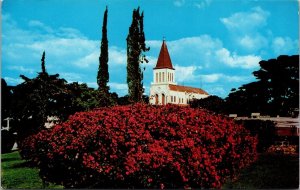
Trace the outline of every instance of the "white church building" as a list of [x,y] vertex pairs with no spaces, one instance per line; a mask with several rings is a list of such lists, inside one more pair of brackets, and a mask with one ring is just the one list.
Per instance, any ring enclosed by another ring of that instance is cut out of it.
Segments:
[[176,80],[175,74],[175,70],[172,64],[170,57],[165,40],[163,41],[157,63],[153,71],[153,82],[151,83],[149,101],[150,104],[157,105],[173,104],[186,105],[193,99],[200,99],[205,98],[209,96],[209,94],[203,90],[199,88],[177,85]]

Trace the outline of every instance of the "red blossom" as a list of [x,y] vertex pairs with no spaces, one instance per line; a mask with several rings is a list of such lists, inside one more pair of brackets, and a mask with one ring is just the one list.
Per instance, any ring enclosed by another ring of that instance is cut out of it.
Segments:
[[[51,129],[43,131],[25,140],[20,150],[27,152],[28,158],[35,162],[40,169],[43,179],[70,187],[89,187],[93,184],[98,184],[97,188],[130,188],[134,187],[141,188],[220,188],[227,177],[235,177],[240,169],[248,165],[255,160],[257,139],[250,136],[249,132],[245,130],[243,126],[235,124],[232,120],[226,117],[210,113],[204,110],[169,105],[160,107],[141,104],[126,106],[119,106],[97,109],[93,111],[77,113],[70,117],[68,121],[58,125]],[[173,175],[178,177],[173,180]]]

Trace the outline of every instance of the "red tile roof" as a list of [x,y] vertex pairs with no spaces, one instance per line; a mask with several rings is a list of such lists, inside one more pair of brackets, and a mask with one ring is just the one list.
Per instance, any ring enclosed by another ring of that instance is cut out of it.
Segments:
[[166,68],[176,70],[173,67],[170,57],[165,40],[163,40],[163,41],[160,52],[156,66],[154,69],[161,69]]
[[192,93],[203,94],[208,95],[208,93],[203,90],[199,88],[190,87],[186,86],[182,86],[178,85],[169,84],[169,89],[173,91],[186,92]]

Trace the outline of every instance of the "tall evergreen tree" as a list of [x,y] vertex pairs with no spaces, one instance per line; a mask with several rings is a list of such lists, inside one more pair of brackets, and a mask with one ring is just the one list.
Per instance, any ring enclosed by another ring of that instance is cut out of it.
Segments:
[[129,28],[129,33],[127,37],[127,73],[128,93],[130,102],[138,102],[142,101],[142,96],[144,91],[142,82],[143,78],[143,74],[140,67],[140,63],[148,62],[143,52],[149,51],[150,48],[146,48],[144,31],[143,26],[143,16],[144,18],[143,11],[140,15],[139,7],[133,10],[132,22]]
[[45,50],[42,55],[41,64],[42,69],[42,73],[46,73],[45,62]]
[[109,81],[108,62],[108,48],[107,29],[107,16],[108,10],[106,6],[106,9],[104,13],[103,23],[102,30],[101,53],[100,51],[99,64],[98,73],[97,77],[98,89],[105,94],[108,94],[109,92],[109,88],[107,85],[108,81]]

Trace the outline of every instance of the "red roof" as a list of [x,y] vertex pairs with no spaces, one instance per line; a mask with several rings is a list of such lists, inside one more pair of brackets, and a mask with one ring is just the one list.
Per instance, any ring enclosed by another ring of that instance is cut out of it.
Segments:
[[161,69],[166,68],[176,70],[173,67],[170,57],[165,40],[163,40],[163,41],[160,52],[156,66],[154,69]]
[[199,88],[190,87],[177,85],[169,84],[169,89],[173,91],[186,92],[192,93],[203,94],[208,95],[208,93],[203,90]]

